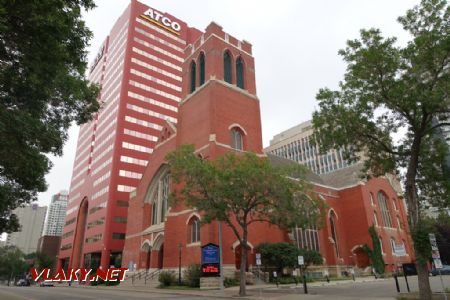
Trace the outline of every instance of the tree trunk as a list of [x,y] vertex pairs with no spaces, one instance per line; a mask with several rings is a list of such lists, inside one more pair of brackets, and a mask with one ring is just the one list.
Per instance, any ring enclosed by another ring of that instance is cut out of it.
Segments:
[[244,228],[243,233],[243,238],[240,245],[241,247],[241,252],[240,273],[240,286],[239,295],[242,296],[246,296],[246,275],[247,255],[247,230],[248,229]]
[[[418,227],[420,222],[419,205],[419,200],[417,195],[416,180],[421,140],[420,138],[415,138],[411,150],[411,156],[407,170],[405,186],[406,198],[408,206],[408,213],[411,233],[414,234]],[[414,243],[414,247],[416,259],[416,267],[418,275],[419,287],[419,295],[421,300],[426,300],[431,299],[431,290],[429,280],[428,271],[426,263],[420,263],[421,257],[425,260],[419,251],[419,247]]]

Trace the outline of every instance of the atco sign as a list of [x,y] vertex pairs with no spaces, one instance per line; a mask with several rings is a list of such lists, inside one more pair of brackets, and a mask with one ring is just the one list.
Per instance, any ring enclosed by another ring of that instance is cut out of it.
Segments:
[[147,20],[152,22],[164,28],[169,31],[178,35],[181,28],[180,24],[175,21],[173,21],[159,12],[150,8],[144,12],[141,16],[142,17]]

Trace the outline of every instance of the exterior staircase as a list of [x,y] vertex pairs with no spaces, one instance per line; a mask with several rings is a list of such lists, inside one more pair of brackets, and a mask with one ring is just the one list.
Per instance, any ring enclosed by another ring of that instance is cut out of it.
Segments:
[[138,287],[157,287],[159,284],[158,278],[161,271],[161,269],[157,269],[153,270],[144,269],[136,272],[128,272],[125,279],[120,284],[120,286],[133,287],[131,286]]

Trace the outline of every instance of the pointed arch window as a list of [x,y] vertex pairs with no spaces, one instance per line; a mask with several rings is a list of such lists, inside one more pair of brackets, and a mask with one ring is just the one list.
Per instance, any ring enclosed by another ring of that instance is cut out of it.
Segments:
[[151,224],[156,225],[165,222],[166,215],[169,208],[170,182],[170,178],[169,167],[165,164],[154,176],[151,182],[147,193],[144,201],[151,204]]
[[190,70],[190,91],[191,93],[195,91],[196,85],[196,65],[194,61],[191,63]]
[[231,56],[228,50],[224,54],[223,61],[224,59],[224,81],[225,81],[231,84],[232,82],[232,69]]
[[197,217],[193,217],[190,221],[189,223],[190,231],[190,243],[193,243],[200,242],[200,221]]
[[336,216],[333,210],[332,212],[331,210],[329,219],[330,223],[330,227],[332,238],[333,239],[336,251],[337,257],[340,257],[338,241],[337,233],[336,220]]
[[243,137],[241,132],[238,128],[234,127],[236,128],[232,128],[230,132],[231,136],[231,147],[238,150],[243,150]]
[[205,82],[205,57],[203,51],[200,55],[199,60],[199,86],[203,85]]
[[237,61],[236,59],[236,82],[238,87],[242,89],[244,89],[244,65],[241,57],[238,57]]
[[379,192],[378,195],[378,200],[381,212],[383,224],[383,226],[387,227],[392,228],[392,225],[390,211],[388,205],[387,199],[384,193],[383,192]]

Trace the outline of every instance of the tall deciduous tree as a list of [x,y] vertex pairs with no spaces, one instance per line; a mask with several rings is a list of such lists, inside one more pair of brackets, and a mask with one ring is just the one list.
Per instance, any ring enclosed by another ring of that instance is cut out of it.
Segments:
[[[406,172],[404,178],[405,194],[408,206],[410,227],[413,233],[419,278],[420,299],[430,299],[430,288],[426,263],[429,254],[419,251],[428,247],[421,247],[419,240],[425,235],[421,231],[421,202],[427,201],[437,206],[449,206],[449,177],[443,166],[449,151],[440,133],[443,126],[449,126],[450,105],[450,9],[445,0],[423,0],[419,6],[407,11],[406,15],[398,18],[404,29],[409,32],[412,38],[405,47],[397,45],[395,38],[384,38],[378,29],[361,30],[361,38],[347,41],[347,47],[339,52],[347,64],[347,70],[339,90],[335,91],[325,88],[320,90],[317,96],[320,110],[314,114],[313,121],[317,136],[324,150],[336,147],[345,147],[348,158],[356,159],[357,153],[364,153],[366,165],[375,176],[403,168]],[[398,142],[394,140],[394,134],[401,137]]]
[[28,268],[29,267],[25,260],[23,252],[15,246],[5,246],[0,248],[0,277],[8,280],[8,285],[10,285],[10,281],[17,276],[24,275]]
[[85,77],[87,62],[85,49],[92,34],[81,18],[81,9],[91,9],[95,6],[93,0],[64,0],[18,1],[0,0],[0,232],[18,230],[17,218],[10,212],[21,204],[35,200],[37,193],[46,190],[45,175],[51,167],[51,162],[45,154],[61,155],[64,142],[67,140],[67,131],[73,120],[79,124],[86,122],[99,107],[97,100],[98,88],[89,84]]
[[177,192],[174,199],[183,201],[189,206],[195,208],[203,214],[203,221],[207,223],[216,220],[225,223],[234,233],[240,244],[242,255],[240,270],[240,295],[246,295],[245,272],[247,260],[248,238],[249,225],[260,222],[268,222],[286,228],[292,228],[296,226],[305,227],[318,219],[321,214],[323,202],[319,200],[315,200],[309,196],[310,186],[306,181],[302,180],[305,172],[304,168],[299,165],[279,167],[271,165],[267,158],[261,158],[252,153],[245,153],[241,154],[229,153],[214,160],[204,160],[195,155],[193,146],[183,146],[166,156],[171,169],[171,174],[176,182],[182,183],[183,189]]

